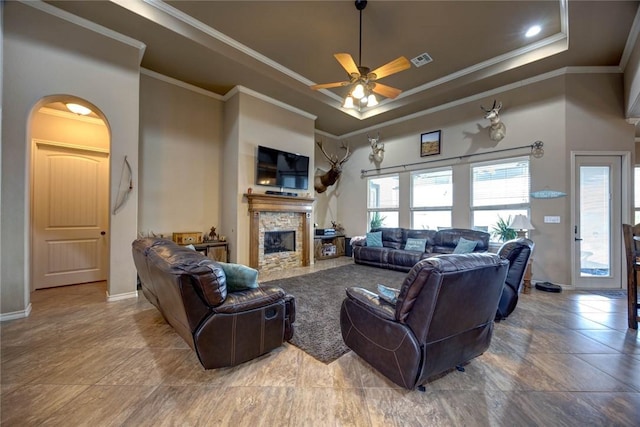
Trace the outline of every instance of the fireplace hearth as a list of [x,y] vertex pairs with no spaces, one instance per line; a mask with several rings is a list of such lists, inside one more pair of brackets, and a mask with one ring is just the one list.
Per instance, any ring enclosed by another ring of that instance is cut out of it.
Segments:
[[282,252],[292,252],[296,250],[295,239],[295,231],[265,231],[264,242],[264,254],[270,254]]

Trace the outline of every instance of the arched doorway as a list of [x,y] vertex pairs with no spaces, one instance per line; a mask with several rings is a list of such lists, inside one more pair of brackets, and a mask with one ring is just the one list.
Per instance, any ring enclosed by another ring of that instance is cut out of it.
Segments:
[[[97,108],[85,100],[69,96],[52,96],[42,99],[33,109],[30,122],[31,154],[31,290],[89,282],[106,281],[108,276],[109,238],[109,173],[110,133],[105,119]],[[71,112],[72,104],[83,106],[88,110],[81,112]]]

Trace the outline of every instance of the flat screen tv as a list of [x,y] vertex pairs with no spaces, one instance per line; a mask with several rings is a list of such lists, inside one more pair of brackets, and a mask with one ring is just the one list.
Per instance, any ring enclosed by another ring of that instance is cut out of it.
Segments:
[[282,188],[308,190],[309,157],[295,153],[291,153],[276,149],[262,146],[258,146],[256,181],[257,185],[273,186]]

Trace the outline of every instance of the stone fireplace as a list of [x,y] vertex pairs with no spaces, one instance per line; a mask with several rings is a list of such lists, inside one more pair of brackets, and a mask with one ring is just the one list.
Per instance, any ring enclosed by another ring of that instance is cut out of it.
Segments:
[[249,203],[250,223],[250,266],[262,271],[269,271],[310,265],[310,231],[311,215],[314,199],[310,198],[261,194],[245,194]]

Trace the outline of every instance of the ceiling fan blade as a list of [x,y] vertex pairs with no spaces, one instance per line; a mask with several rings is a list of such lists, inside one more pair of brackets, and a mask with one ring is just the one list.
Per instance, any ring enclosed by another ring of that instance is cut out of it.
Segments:
[[402,56],[376,69],[369,73],[369,77],[370,76],[375,73],[375,79],[379,79],[404,70],[410,68],[410,63],[408,59]]
[[351,82],[342,81],[344,82],[336,82],[332,83],[318,84],[310,86],[311,89],[314,90],[324,89],[337,87],[344,86],[348,85]]
[[385,97],[393,99],[397,97],[402,91],[399,89],[395,88],[375,82],[375,86],[372,88],[373,92],[377,93]]
[[354,74],[361,75],[356,64],[351,55],[347,53],[338,53],[333,55],[338,61],[342,67],[346,70],[349,75]]

